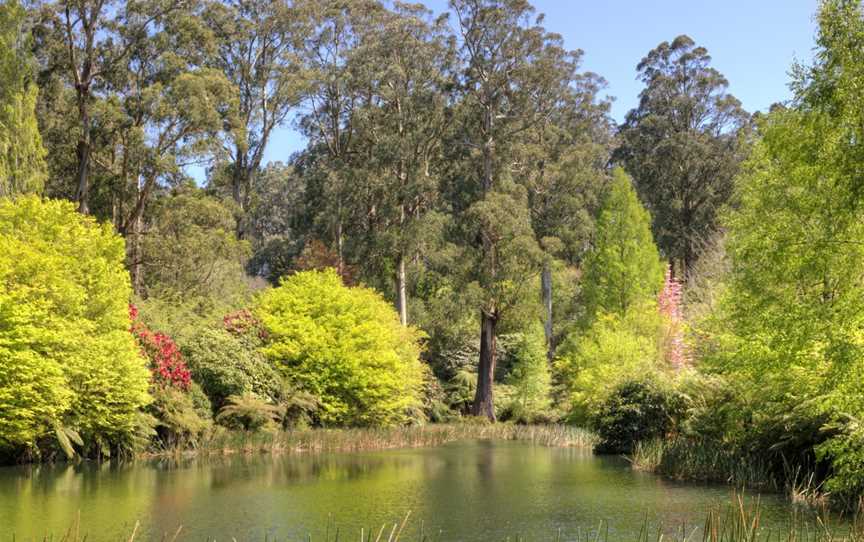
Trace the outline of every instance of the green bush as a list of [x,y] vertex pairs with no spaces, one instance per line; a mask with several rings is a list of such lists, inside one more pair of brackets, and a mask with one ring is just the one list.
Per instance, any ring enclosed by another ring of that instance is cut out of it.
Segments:
[[267,402],[252,394],[234,395],[227,398],[226,404],[221,408],[216,418],[219,423],[229,428],[247,431],[275,430],[281,423],[285,411],[280,407]]
[[194,446],[200,438],[211,425],[212,416],[209,403],[201,388],[193,383],[188,392],[171,386],[153,386],[154,402],[148,407],[156,420],[155,426],[158,443],[165,447],[183,447]]
[[213,405],[214,411],[218,411],[225,403],[229,396],[253,393],[262,398],[275,402],[279,401],[282,383],[279,373],[260,351],[260,342],[250,335],[237,335],[222,329],[209,327],[202,330],[183,347],[183,353],[193,378],[201,387]]
[[511,347],[512,362],[506,382],[512,389],[504,418],[523,423],[530,423],[549,420],[551,378],[547,356],[545,337],[542,326],[538,322],[527,333],[521,334]]
[[139,410],[150,401],[148,391],[149,372],[129,330],[128,302],[132,291],[124,264],[125,253],[123,239],[113,233],[110,224],[98,225],[93,219],[77,213],[72,203],[27,197],[14,200],[0,200],[0,448],[32,449],[38,440],[61,427],[77,431],[87,448],[107,449],[129,441],[139,424]]
[[677,393],[665,390],[650,381],[634,381],[623,382],[616,387],[609,396],[592,415],[592,424],[600,440],[595,449],[598,453],[630,453],[636,443],[664,437],[675,428],[677,421],[683,413],[683,400]]
[[656,374],[662,370],[661,342],[663,323],[654,302],[644,302],[639,305],[632,307],[623,315],[599,315],[586,332],[573,331],[558,349],[555,367],[569,404],[571,421],[582,424],[586,422],[590,411],[606,399],[612,390],[623,382]]
[[421,332],[412,327],[402,326],[393,307],[375,291],[364,287],[346,287],[334,270],[301,272],[282,280],[279,287],[266,291],[259,297],[255,312],[267,334],[263,352],[297,387],[319,398],[318,422],[327,425],[392,425],[405,422],[421,403],[422,372],[419,359]]

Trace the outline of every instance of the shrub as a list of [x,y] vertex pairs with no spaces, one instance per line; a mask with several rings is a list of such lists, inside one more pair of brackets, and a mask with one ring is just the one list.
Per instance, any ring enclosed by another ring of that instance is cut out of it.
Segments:
[[154,386],[153,390],[154,402],[149,408],[154,414],[156,421],[155,426],[158,440],[165,447],[194,446],[199,438],[210,426],[211,415],[209,411],[209,404],[198,386],[193,384],[188,392],[172,386]]
[[656,305],[652,300],[631,308],[622,316],[608,314],[599,316],[585,333],[572,332],[559,348],[555,366],[569,399],[572,421],[585,424],[589,412],[604,400],[616,386],[629,380],[652,375],[661,369],[661,341],[663,334],[663,321],[656,309]]
[[405,422],[409,412],[416,409],[421,399],[422,374],[419,359],[421,333],[414,328],[401,326],[396,311],[376,291],[363,287],[346,287],[334,270],[300,272],[282,281],[279,287],[266,291],[259,297],[255,313],[267,334],[263,353],[298,387],[320,399],[319,421],[324,424],[349,425],[391,425]]
[[137,430],[139,409],[149,402],[148,372],[129,329],[128,301],[132,291],[124,264],[124,242],[112,232],[110,224],[98,225],[93,219],[77,213],[72,203],[27,197],[14,200],[0,200],[0,448],[32,448],[40,437],[52,433],[57,426],[77,430],[88,447],[99,442],[115,446]]
[[592,424],[600,439],[595,449],[598,453],[630,453],[636,443],[666,436],[676,425],[677,421],[683,412],[683,401],[676,393],[665,390],[650,381],[629,381],[618,385],[592,415]]
[[226,404],[219,411],[216,420],[227,427],[249,431],[257,431],[265,429],[275,429],[281,422],[284,411],[279,407],[269,403],[252,394],[234,395],[227,398]]
[[545,338],[542,326],[538,323],[530,329],[528,333],[521,334],[511,347],[513,362],[506,380],[511,389],[511,394],[505,418],[519,422],[530,423],[547,418],[550,405],[550,395],[551,379],[546,350]]
[[226,330],[211,327],[203,329],[184,346],[183,350],[194,380],[199,383],[217,411],[222,407],[229,396],[253,393],[268,400],[276,401],[280,398],[281,376],[259,351],[260,344],[255,337],[244,334],[234,334]]
[[180,350],[172,338],[161,332],[153,332],[142,322],[138,320],[138,309],[130,303],[129,310],[131,322],[130,332],[134,335],[144,357],[148,360],[153,382],[158,386],[169,386],[184,390],[188,390],[191,384],[191,375]]

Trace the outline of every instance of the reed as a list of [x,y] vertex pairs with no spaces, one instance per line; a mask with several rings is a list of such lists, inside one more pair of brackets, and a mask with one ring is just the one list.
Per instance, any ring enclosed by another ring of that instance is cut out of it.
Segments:
[[217,431],[198,442],[194,448],[181,447],[148,452],[144,457],[157,457],[195,455],[226,455],[238,453],[303,453],[346,452],[402,448],[433,447],[460,440],[475,439],[507,440],[528,442],[538,445],[554,447],[578,447],[591,448],[596,442],[596,436],[591,432],[582,428],[560,425],[531,425],[462,423],[386,428],[316,429],[256,433],[232,431]]
[[753,455],[740,455],[718,446],[684,439],[654,440],[637,444],[629,459],[634,468],[656,473],[675,479],[708,482],[717,482],[729,484],[741,489],[753,489],[773,491],[782,491],[785,486],[784,480],[778,479],[771,469],[769,464],[761,458]]

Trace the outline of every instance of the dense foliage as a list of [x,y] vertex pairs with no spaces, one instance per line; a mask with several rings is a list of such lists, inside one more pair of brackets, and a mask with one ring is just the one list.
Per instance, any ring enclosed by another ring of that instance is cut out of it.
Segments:
[[595,450],[601,453],[630,453],[636,443],[643,442],[666,437],[674,428],[682,413],[683,400],[674,393],[664,389],[649,380],[632,380],[620,383],[592,414],[592,424],[598,433],[599,441]]
[[[419,5],[366,0],[127,2],[12,2],[0,5],[0,443],[8,458],[194,446],[219,431],[272,431],[304,425],[393,425],[476,416],[519,423],[561,420],[596,426],[606,451],[666,454],[652,463],[673,475],[782,487],[792,472],[803,473],[839,501],[851,502],[864,492],[864,302],[864,143],[864,17],[858,0],[826,0],[820,4],[815,62],[792,67],[794,99],[752,116],[745,112],[704,48],[685,35],[657,44],[635,67],[644,90],[621,126],[615,127],[601,76],[581,70],[582,51],[569,49],[525,0],[450,0],[445,18]],[[306,143],[297,153],[271,161],[273,134],[290,123]]]
[[334,270],[301,272],[284,279],[278,287],[264,292],[256,303],[255,314],[267,334],[263,351],[265,356],[297,386],[319,398],[320,407],[316,415],[322,424],[391,425],[406,421],[413,410],[419,408],[421,380],[419,330],[401,325],[394,309],[377,293],[365,287],[345,287]]
[[76,431],[86,447],[118,447],[136,430],[139,410],[150,401],[147,391],[149,376],[144,360],[129,330],[128,300],[131,294],[128,274],[123,265],[123,241],[106,225],[98,225],[93,219],[76,213],[70,202],[42,201],[34,197],[21,197],[15,200],[0,200],[0,442],[3,448],[33,448],[43,439],[66,427]]

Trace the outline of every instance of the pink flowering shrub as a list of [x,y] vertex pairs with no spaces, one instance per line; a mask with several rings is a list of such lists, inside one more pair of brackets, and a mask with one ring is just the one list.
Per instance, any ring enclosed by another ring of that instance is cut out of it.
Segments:
[[667,319],[668,326],[664,342],[664,354],[667,362],[675,369],[680,369],[690,364],[689,352],[684,339],[684,322],[682,308],[682,299],[683,289],[680,281],[673,276],[671,266],[667,266],[663,287],[658,296],[658,307],[660,314]]
[[266,333],[258,319],[252,313],[249,309],[241,309],[228,314],[223,317],[223,326],[225,330],[234,335],[252,335],[260,339],[266,338]]
[[191,374],[176,343],[166,334],[152,331],[142,322],[138,320],[138,309],[130,303],[129,310],[131,323],[130,331],[136,339],[141,350],[141,354],[148,359],[153,382],[159,385],[174,387],[184,391],[188,390],[191,384]]

